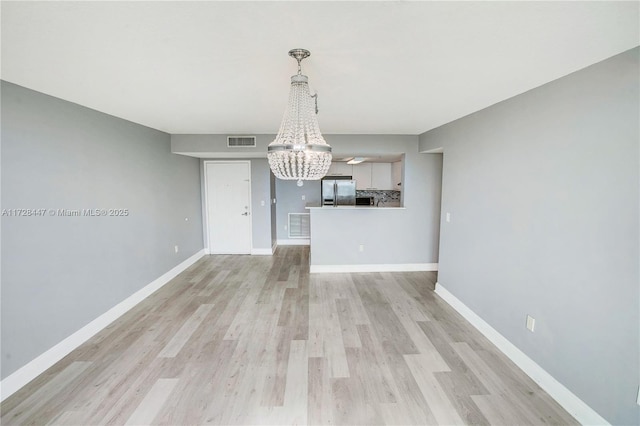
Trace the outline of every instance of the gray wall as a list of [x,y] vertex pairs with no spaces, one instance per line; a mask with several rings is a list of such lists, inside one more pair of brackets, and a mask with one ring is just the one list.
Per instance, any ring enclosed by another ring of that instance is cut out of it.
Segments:
[[270,202],[271,194],[271,182],[269,165],[267,159],[251,159],[252,199],[252,244],[254,249],[271,249],[272,245],[272,233],[271,206]]
[[[309,213],[305,208],[308,203],[312,203],[319,204],[321,192],[320,181],[305,181],[302,187],[297,187],[297,181],[276,179],[276,195],[277,202],[276,206],[277,216],[276,222],[277,230],[277,240],[285,240],[289,239],[287,226],[288,222],[288,213]],[[304,194],[306,200],[301,200]]]
[[[272,209],[269,203],[270,198],[275,197],[271,195],[271,174],[267,159],[257,158],[231,158],[213,159],[201,159],[201,166],[202,208],[202,216],[206,218],[204,187],[204,161],[250,161],[251,183],[251,206],[252,228],[252,249],[271,249],[272,245]],[[202,233],[205,246],[206,244],[206,230],[203,223]],[[193,136],[206,137],[206,135],[195,135]],[[260,205],[263,200],[264,206]]]
[[270,173],[270,210],[271,218],[270,216],[271,236],[271,243],[272,247],[276,245],[277,239],[277,220],[276,222],[277,214],[277,208],[275,200],[277,201],[276,180],[274,173]]
[[266,158],[267,145],[274,140],[275,135],[245,133],[241,135],[249,135],[256,136],[256,147],[251,147],[231,148],[227,147],[227,134],[177,134],[171,135],[171,148],[172,152],[181,154],[196,155],[205,158],[255,158],[259,157]]
[[[451,212],[451,222],[441,224],[439,281],[442,285],[607,420],[615,424],[640,424],[640,408],[636,404],[639,375],[639,126],[638,48],[421,135],[421,151],[444,147],[442,213]],[[535,334],[525,329],[525,317],[528,313],[537,319]]]
[[[50,209],[127,208],[131,214],[125,217],[2,217],[2,379],[7,376],[203,248],[198,159],[171,154],[169,134],[148,128],[2,81],[2,209]],[[179,246],[179,253],[174,253],[174,244]]]

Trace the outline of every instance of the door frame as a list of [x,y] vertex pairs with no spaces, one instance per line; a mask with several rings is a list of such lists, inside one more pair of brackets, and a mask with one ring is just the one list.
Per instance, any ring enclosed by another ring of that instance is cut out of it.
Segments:
[[204,241],[206,242],[205,253],[208,254],[212,254],[209,227],[210,229],[209,220],[209,210],[207,169],[207,164],[218,163],[244,163],[248,164],[249,186],[249,192],[248,196],[250,220],[249,222],[250,244],[248,255],[253,251],[253,223],[252,194],[251,160],[203,160],[203,166],[204,194],[204,212],[205,216],[203,221],[204,227]]

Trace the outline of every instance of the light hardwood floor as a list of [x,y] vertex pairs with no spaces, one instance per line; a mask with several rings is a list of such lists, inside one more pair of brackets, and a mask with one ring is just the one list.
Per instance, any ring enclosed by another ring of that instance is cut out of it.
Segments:
[[2,424],[122,425],[127,424],[193,425],[198,424],[340,424],[349,425],[504,424],[578,424],[574,419],[433,292],[436,273],[366,273],[309,275],[307,247],[279,247],[275,256],[206,256],[0,405]]

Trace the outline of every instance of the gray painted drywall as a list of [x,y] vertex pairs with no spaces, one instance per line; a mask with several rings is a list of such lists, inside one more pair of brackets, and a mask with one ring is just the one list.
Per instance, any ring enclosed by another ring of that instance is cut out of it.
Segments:
[[171,135],[171,149],[174,153],[194,156],[204,158],[266,158],[267,145],[274,140],[276,135],[244,133],[243,136],[256,136],[256,147],[251,147],[231,148],[227,147],[227,137],[234,135],[210,134],[177,134]]
[[277,208],[276,204],[277,198],[276,183],[276,179],[274,174],[270,172],[270,210],[271,242],[271,246],[274,247],[277,241]]
[[[442,212],[451,212],[451,223],[441,223],[439,283],[612,424],[640,424],[640,407],[635,403],[639,382],[639,297],[639,49],[637,48],[421,135],[420,151],[444,148]],[[525,315],[536,317],[535,334],[525,329]]]
[[[320,204],[320,181],[305,181],[302,187],[297,187],[297,181],[276,179],[276,212],[277,240],[285,240],[289,239],[287,226],[289,213],[309,213],[305,208],[308,203]],[[304,194],[306,200],[301,200]]]
[[271,182],[269,165],[267,159],[251,159],[252,199],[252,233],[253,237],[252,244],[254,249],[271,249],[272,245],[272,238],[271,207],[270,203],[271,193]]
[[[0,375],[4,378],[203,248],[199,169],[199,160],[170,153],[170,135],[8,83],[1,82],[2,108],[2,209],[129,209],[127,217],[58,217],[47,214],[43,217],[2,217],[2,370]],[[179,253],[174,253],[174,245],[179,245]]]
[[[251,185],[252,249],[271,249],[272,245],[272,214],[269,202],[271,195],[270,171],[268,163],[266,159],[256,158],[226,158],[220,159],[201,160],[201,171],[200,171],[202,191],[202,215],[206,218],[204,187],[204,161],[250,161]],[[206,228],[203,223],[203,239],[207,245]],[[264,206],[261,205],[264,200]]]
[[[311,263],[317,265],[386,264],[438,263],[438,255],[441,175],[442,156],[421,154],[417,150],[418,137],[407,135],[325,135],[327,142],[331,144],[335,156],[339,156],[361,152],[370,155],[387,155],[404,153],[404,177],[402,195],[405,209],[385,212],[368,212],[372,214],[352,212],[335,212],[323,214],[323,218],[311,223],[312,244]],[[337,213],[352,217],[362,215],[358,226],[348,226],[338,218]],[[365,252],[358,252],[358,244],[365,244]]]

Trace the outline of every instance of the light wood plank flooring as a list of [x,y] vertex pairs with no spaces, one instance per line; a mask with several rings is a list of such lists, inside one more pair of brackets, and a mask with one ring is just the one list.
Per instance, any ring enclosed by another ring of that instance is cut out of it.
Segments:
[[198,424],[338,424],[349,425],[504,424],[578,424],[574,419],[433,292],[436,273],[415,272],[409,273],[308,274],[308,247],[280,247],[274,256],[206,256],[0,405],[2,424],[122,425],[127,424],[193,425]]

